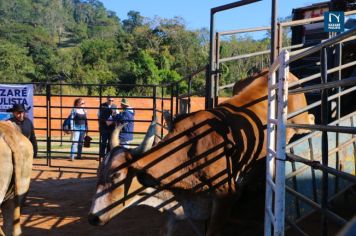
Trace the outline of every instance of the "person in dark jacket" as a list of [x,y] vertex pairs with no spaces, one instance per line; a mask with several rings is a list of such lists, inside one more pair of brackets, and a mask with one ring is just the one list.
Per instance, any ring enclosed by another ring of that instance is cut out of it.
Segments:
[[101,143],[100,142],[99,154],[100,158],[103,158],[109,150],[110,148],[110,143],[111,135],[115,127],[114,123],[106,122],[111,119],[115,116],[117,111],[117,107],[114,103],[114,99],[112,97],[108,96],[106,102],[101,104],[99,110],[98,116],[99,122],[99,127]]
[[14,104],[12,108],[8,109],[7,112],[11,112],[13,113],[13,117],[8,120],[13,122],[20,127],[22,134],[28,138],[32,144],[33,146],[34,153],[34,157],[38,156],[37,155],[37,142],[34,130],[34,126],[31,120],[27,118],[25,113],[31,108],[26,109],[24,105],[22,104]]
[[117,123],[125,124],[120,133],[119,136],[120,145],[126,148],[130,148],[130,144],[133,139],[134,125],[134,117],[135,113],[132,107],[131,108],[128,102],[124,97],[121,101],[121,108],[123,108],[123,111],[119,113],[115,116],[113,120]]

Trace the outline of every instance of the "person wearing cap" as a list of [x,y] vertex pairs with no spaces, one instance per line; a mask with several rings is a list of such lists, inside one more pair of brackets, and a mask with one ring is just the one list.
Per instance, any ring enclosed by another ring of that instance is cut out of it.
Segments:
[[103,158],[110,149],[110,143],[111,135],[113,131],[115,128],[115,124],[111,122],[106,122],[111,119],[112,119],[112,117],[116,115],[117,111],[117,107],[114,103],[114,99],[110,96],[108,96],[106,102],[101,104],[99,110],[98,116],[99,124],[100,139],[101,141],[99,149],[99,154],[100,158]]
[[125,124],[120,133],[119,136],[120,145],[126,148],[129,148],[129,145],[133,139],[134,125],[134,117],[135,113],[133,108],[132,107],[131,108],[127,99],[123,98],[121,101],[121,108],[124,110],[115,116],[113,120],[117,123]]
[[34,156],[35,158],[37,155],[37,142],[34,130],[34,126],[31,120],[27,118],[25,113],[30,109],[30,107],[26,109],[24,105],[22,104],[14,104],[12,108],[8,109],[7,112],[12,112],[13,116],[9,119],[8,120],[14,123],[18,126],[19,126],[23,135],[29,139],[33,146]]

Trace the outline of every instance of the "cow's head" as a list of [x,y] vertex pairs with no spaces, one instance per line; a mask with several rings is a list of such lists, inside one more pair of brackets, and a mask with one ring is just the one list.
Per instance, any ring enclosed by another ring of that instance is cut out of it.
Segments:
[[142,187],[136,180],[134,177],[134,173],[132,167],[132,161],[135,156],[150,149],[153,143],[155,132],[155,122],[152,122],[144,139],[140,146],[134,149],[127,149],[119,146],[118,136],[123,126],[119,126],[113,131],[111,145],[112,149],[106,156],[102,163],[101,167],[99,169],[99,173],[96,192],[92,200],[92,203],[88,218],[90,224],[95,225],[104,225],[111,219],[133,203],[135,200],[130,193],[136,191]]

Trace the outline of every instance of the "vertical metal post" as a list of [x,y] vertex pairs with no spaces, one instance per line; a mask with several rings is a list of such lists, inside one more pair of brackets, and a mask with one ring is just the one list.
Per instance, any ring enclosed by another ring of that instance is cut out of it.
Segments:
[[175,90],[176,100],[175,104],[176,106],[176,110],[175,108],[176,112],[176,115],[180,114],[179,113],[179,85],[180,84],[176,83]]
[[47,152],[46,156],[47,160],[47,165],[50,166],[51,166],[51,123],[51,111],[50,113],[51,105],[51,86],[48,82],[46,85],[46,120],[47,124],[46,135],[46,146]]
[[278,40],[278,34],[276,33],[277,25],[277,20],[278,4],[278,0],[272,0],[272,4],[271,23],[271,49],[270,60],[270,64],[272,64],[275,58],[278,54],[277,52]]
[[275,56],[279,55],[281,50],[283,46],[283,28],[279,22],[277,22],[277,37],[278,41],[276,46],[275,53],[276,53]]
[[276,71],[271,71],[269,76],[268,83],[268,112],[267,131],[268,129],[267,136],[267,145],[268,151],[267,149],[266,166],[266,185],[265,208],[265,221],[264,228],[265,236],[270,236],[272,232],[272,224],[274,224],[274,218],[272,210],[273,196],[274,186],[272,177],[273,179],[274,162],[276,146],[275,147],[276,135],[276,122],[271,122],[276,119],[276,90],[271,87],[276,84]]
[[212,9],[210,15],[210,40],[209,65],[208,74],[206,77],[206,94],[205,109],[209,109],[213,108],[214,102],[214,82],[213,84],[215,73],[215,57],[214,59],[215,54],[214,52],[215,46],[215,42],[214,38],[215,34],[215,11],[214,13]]
[[216,35],[215,52],[215,68],[216,74],[215,72],[214,89],[214,106],[215,108],[218,104],[219,90],[220,72],[219,71],[220,67],[219,63],[220,51],[220,35],[217,31]]
[[164,88],[162,85],[161,90],[161,132],[160,137],[162,141],[163,137],[163,132],[164,126],[163,128],[164,122],[163,112],[164,110]]
[[60,77],[60,137],[61,141],[60,142],[60,146],[64,145],[63,144],[63,130],[61,126],[61,125],[63,122],[63,108],[62,97],[63,93],[62,88],[63,79],[64,78]]
[[[102,131],[101,123],[101,119],[100,121],[101,115],[102,110],[101,112],[102,96],[102,86],[103,85],[99,84],[99,114],[98,118],[99,130],[99,148],[98,150],[99,154],[98,152],[99,160],[99,167],[100,165],[102,160],[101,159],[105,157],[100,157],[100,145],[102,142],[101,129]],[[104,152],[105,154],[105,151]]]
[[288,82],[287,78],[289,71],[289,65],[286,63],[289,59],[289,55],[287,51],[283,50],[280,55],[281,66],[279,70],[278,87],[278,105],[277,116],[278,120],[277,129],[277,144],[276,171],[275,182],[276,186],[274,211],[275,215],[275,222],[274,235],[277,236],[284,235],[285,211],[285,181],[286,141],[286,124],[287,120],[288,88]]
[[[324,170],[322,173],[322,187],[321,206],[323,211],[322,216],[322,235],[326,236],[328,233],[327,225],[328,223],[327,217],[325,211],[328,207],[327,205],[328,201],[328,173]],[[321,121],[322,125],[327,125],[328,123],[329,110],[328,105],[328,89],[321,89]],[[321,80],[322,84],[327,83],[327,48],[322,48],[321,53]],[[322,163],[324,166],[328,166],[328,135],[326,131],[322,131]]]
[[174,98],[174,86],[175,85],[171,84],[171,95],[170,104],[171,108],[170,106],[171,118],[171,124],[173,121],[174,112],[173,114],[174,111],[174,107],[173,104],[174,106],[174,100],[173,102]]
[[153,87],[153,108],[152,121],[156,120],[157,118],[157,101],[156,103],[157,95],[157,87],[155,84]]
[[188,88],[188,113],[192,112],[191,111],[191,92],[192,82],[192,78],[190,75],[189,79]]
[[[342,78],[342,73],[340,67],[342,64],[342,45],[343,44],[339,43],[336,46],[336,58],[337,62],[336,63],[338,67],[338,72],[336,75],[339,82]],[[341,115],[341,96],[338,96],[336,102],[337,102],[336,107],[336,119],[340,121]],[[335,165],[337,170],[340,170],[340,161],[339,152],[338,150],[335,154],[336,156],[335,161]],[[339,177],[335,175],[335,186],[334,191],[336,194],[339,190]],[[339,131],[335,133],[336,137],[336,147],[339,147],[340,137]],[[337,93],[340,94],[342,90],[340,86],[337,89]],[[335,124],[338,126],[339,124],[340,123]]]

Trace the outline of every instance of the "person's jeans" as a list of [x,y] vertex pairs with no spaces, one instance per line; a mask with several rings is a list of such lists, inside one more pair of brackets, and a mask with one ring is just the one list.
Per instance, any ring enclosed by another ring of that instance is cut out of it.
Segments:
[[111,137],[113,130],[103,130],[100,132],[101,140],[99,154],[100,157],[105,157],[106,153],[110,151],[110,143]]
[[84,138],[86,130],[85,127],[85,125],[74,125],[73,130],[74,128],[73,134],[72,132],[72,137],[71,154],[71,158],[73,161],[75,154],[77,154],[77,158],[79,159],[81,158],[83,143]]

